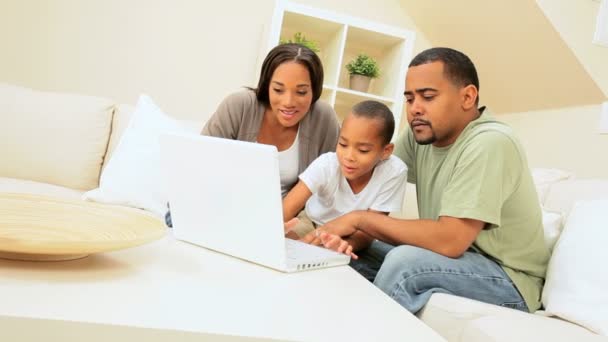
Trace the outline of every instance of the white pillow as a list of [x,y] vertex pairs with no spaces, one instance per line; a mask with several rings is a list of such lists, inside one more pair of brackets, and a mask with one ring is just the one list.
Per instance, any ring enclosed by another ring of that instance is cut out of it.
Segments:
[[548,192],[547,196],[544,203],[543,208],[548,211],[560,213],[566,219],[577,200],[578,201],[585,201],[603,199],[608,199],[608,179],[598,179],[570,179],[553,184]]
[[577,202],[571,212],[559,240],[556,245],[548,268],[542,301],[547,312],[578,324],[602,335],[608,335],[608,274],[605,270],[605,262],[608,258],[608,199]]
[[562,216],[559,214],[542,210],[542,218],[544,230],[544,236],[546,245],[550,251],[552,251],[561,233],[562,227]]
[[531,172],[541,205],[545,203],[546,196],[552,184],[564,180],[572,178],[573,174],[570,172],[558,169],[542,168],[533,168]]
[[159,136],[165,133],[184,132],[194,133],[175,120],[163,113],[147,95],[141,95],[131,119],[111,158],[104,169],[101,175],[99,188],[87,192],[83,195],[84,199],[103,203],[123,205],[147,210],[162,218],[167,210],[167,198],[161,174]]

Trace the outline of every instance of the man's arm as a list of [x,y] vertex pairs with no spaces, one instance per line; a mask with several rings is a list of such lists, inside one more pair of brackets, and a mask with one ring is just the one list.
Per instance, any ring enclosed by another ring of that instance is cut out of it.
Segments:
[[365,212],[355,212],[356,217],[356,228],[363,231],[376,238],[395,245],[407,244],[421,247],[452,258],[460,257],[472,244],[485,225],[485,223],[479,220],[458,218],[446,216],[442,216],[437,220],[420,219],[414,220],[395,219],[388,216]]
[[[344,239],[348,244],[352,246],[353,251],[358,251],[369,247],[375,238],[369,234],[361,230],[356,231],[356,232]],[[387,212],[383,212],[372,210],[368,210],[368,212],[373,213],[378,213],[378,214],[387,216],[390,214]]]
[[[347,247],[351,247],[351,251],[358,251],[366,248],[370,246],[374,239],[374,237],[361,230],[353,230],[351,234],[341,236],[337,234],[331,233],[332,237],[333,238],[323,241],[318,231],[331,232],[331,228],[336,221],[340,221],[342,217],[339,217],[322,226],[317,228],[317,232],[311,232],[301,239],[300,240],[307,243],[320,246],[322,245],[330,249],[343,253]],[[370,210],[367,211],[370,212],[377,213],[381,215],[387,215],[390,213]],[[326,241],[331,241],[331,243],[327,245]],[[337,226],[342,226],[339,222]]]
[[[353,236],[355,232],[361,231],[375,238],[394,245],[408,244],[427,249],[448,257],[456,258],[461,256],[471,245],[485,225],[483,221],[442,216],[437,220],[407,220],[394,218],[381,214],[365,211],[354,211],[337,219],[320,228],[332,234],[345,238]],[[354,252],[359,250],[353,247]],[[305,236],[304,241],[308,242]]]
[[353,248],[353,251],[359,251],[366,248],[370,246],[374,239],[375,238],[366,233],[362,231],[356,231],[355,233],[343,239]]

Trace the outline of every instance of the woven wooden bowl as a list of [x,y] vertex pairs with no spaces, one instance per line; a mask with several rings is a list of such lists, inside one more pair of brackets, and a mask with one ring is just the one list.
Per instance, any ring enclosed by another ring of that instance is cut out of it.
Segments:
[[127,248],[143,244],[157,239],[163,236],[166,230],[162,221],[145,211],[126,207],[74,200],[62,199],[45,196],[26,194],[0,193],[0,258],[47,261],[70,260],[84,257],[90,254]]

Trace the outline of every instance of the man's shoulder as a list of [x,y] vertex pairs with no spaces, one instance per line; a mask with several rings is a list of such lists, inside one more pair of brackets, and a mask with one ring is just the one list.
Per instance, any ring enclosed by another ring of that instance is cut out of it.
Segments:
[[488,132],[499,132],[507,136],[512,136],[513,132],[512,128],[507,124],[503,122],[498,120],[484,107],[483,113],[481,115],[478,119],[470,123],[471,126],[470,133],[477,134]]
[[519,142],[512,128],[508,125],[502,122],[496,120],[490,119],[475,124],[466,134],[464,138],[466,145],[476,144],[490,148],[497,146],[514,144],[514,145],[519,146]]

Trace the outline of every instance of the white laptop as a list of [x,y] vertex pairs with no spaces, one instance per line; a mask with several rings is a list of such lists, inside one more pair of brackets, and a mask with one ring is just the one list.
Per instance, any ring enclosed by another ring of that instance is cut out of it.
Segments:
[[160,137],[162,167],[171,210],[174,236],[178,239],[285,272],[293,272],[348,264],[351,257],[323,248],[284,238],[284,230],[279,172],[278,153],[275,146],[189,134],[168,134]]

